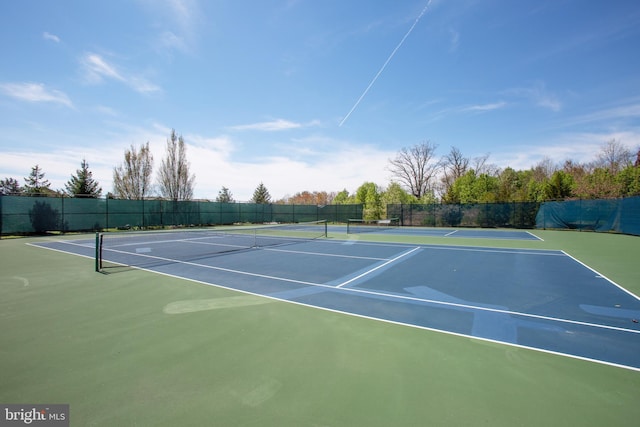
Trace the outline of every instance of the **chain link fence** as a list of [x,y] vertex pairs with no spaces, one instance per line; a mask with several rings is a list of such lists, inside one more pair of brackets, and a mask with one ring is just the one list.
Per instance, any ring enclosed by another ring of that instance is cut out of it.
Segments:
[[541,203],[531,202],[514,202],[508,203],[460,204],[387,204],[387,218],[400,218],[400,224],[404,226],[450,227],[482,227],[491,228],[495,227],[533,229],[536,225],[536,214]]

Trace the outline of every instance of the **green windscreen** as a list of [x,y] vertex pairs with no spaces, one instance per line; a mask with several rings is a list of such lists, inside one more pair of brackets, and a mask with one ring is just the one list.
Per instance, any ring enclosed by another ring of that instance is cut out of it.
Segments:
[[155,199],[133,200],[102,198],[91,198],[8,196],[2,195],[0,199],[0,235],[11,234],[113,230],[124,230],[197,227],[217,225],[279,223],[295,223],[325,220],[329,222],[346,222],[348,218],[362,218],[362,204],[321,206],[309,205],[234,203],[223,203],[204,201],[175,201]]

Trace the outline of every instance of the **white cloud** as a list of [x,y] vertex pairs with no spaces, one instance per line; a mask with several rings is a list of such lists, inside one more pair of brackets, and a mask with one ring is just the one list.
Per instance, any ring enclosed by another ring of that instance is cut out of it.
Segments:
[[96,105],[98,106],[94,107],[94,111],[104,116],[111,117],[116,117],[120,116],[120,113],[115,109],[107,106],[101,105]]
[[460,33],[454,29],[450,29],[449,31],[450,37],[450,49],[449,47],[450,52],[454,52],[458,49],[460,42]]
[[619,103],[618,105],[610,106],[579,116],[566,120],[564,124],[569,125],[573,125],[606,121],[608,122],[613,121],[629,119],[636,119],[640,118],[640,99],[634,97],[633,99],[625,100]]
[[282,119],[276,119],[276,120],[264,122],[260,122],[251,124],[241,125],[230,127],[231,130],[240,131],[250,130],[259,131],[267,131],[267,132],[287,130],[313,126],[316,126],[320,123],[317,121],[312,121],[306,124],[298,123]]
[[53,34],[47,33],[49,32],[44,32],[43,35],[43,39],[55,42],[56,43],[60,43],[60,41],[61,41],[59,37]]
[[82,65],[85,67],[87,80],[92,83],[101,83],[104,78],[108,78],[123,81],[126,79],[119,73],[115,67],[103,59],[100,55],[93,53],[86,53],[81,60]]
[[161,88],[160,87],[144,78],[135,76],[128,77],[127,83],[131,88],[140,93],[145,94],[149,94],[161,92]]
[[63,92],[52,89],[47,89],[44,84],[40,83],[24,82],[26,83],[8,83],[0,84],[0,91],[6,95],[19,100],[30,102],[48,102],[61,104],[70,108],[73,108],[73,104],[67,95]]
[[459,111],[464,112],[478,112],[478,113],[491,111],[503,108],[508,104],[503,101],[494,103],[474,105],[466,107],[461,107]]
[[218,153],[224,158],[228,158],[234,151],[235,142],[229,137],[225,135],[214,137],[204,137],[206,136],[187,134],[189,135],[184,136],[184,141],[198,149],[202,149],[206,151],[212,151]]
[[504,101],[500,101],[494,103],[482,104],[468,105],[452,107],[442,109],[433,113],[430,113],[428,119],[431,123],[445,118],[452,115],[465,114],[476,114],[485,113],[501,109],[506,107],[508,103]]
[[187,43],[183,37],[177,35],[171,31],[166,31],[161,33],[158,37],[159,44],[163,47],[171,50],[176,49],[182,51],[188,51]]
[[171,14],[182,30],[187,30],[192,27],[196,19],[198,8],[197,0],[167,0],[166,3]]
[[527,99],[535,105],[542,108],[548,109],[554,112],[559,112],[562,108],[562,103],[556,94],[548,90],[543,82],[538,81],[527,87],[525,87],[510,89],[504,92],[507,94]]
[[128,73],[119,69],[116,65],[112,64],[106,60],[99,54],[88,52],[83,55],[80,60],[82,66],[85,72],[85,78],[88,83],[95,84],[101,83],[106,79],[116,80],[128,86],[139,93],[148,94],[155,93],[161,91],[160,87],[150,82],[142,76]]
[[[150,15],[154,16],[155,25],[159,31],[155,34],[153,43],[157,50],[163,53],[171,53],[176,50],[184,53],[188,53],[192,51],[197,40],[199,31],[202,26],[203,21],[201,9],[197,0],[141,0],[141,3]],[[168,32],[166,28],[172,28]]]

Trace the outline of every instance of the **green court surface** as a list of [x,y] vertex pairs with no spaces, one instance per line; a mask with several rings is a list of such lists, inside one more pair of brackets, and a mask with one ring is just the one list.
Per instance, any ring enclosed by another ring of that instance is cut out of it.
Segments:
[[[235,292],[177,278],[126,268],[111,274],[94,273],[93,260],[26,245],[44,238],[0,239],[0,403],[69,403],[71,426],[408,426],[412,425],[495,426],[604,426],[633,425],[640,417],[640,372],[526,349],[341,314]],[[454,244],[545,249],[561,249],[635,294],[640,295],[640,237],[574,232],[534,231],[541,241],[458,239]],[[438,237],[362,234],[355,239],[452,244]],[[337,232],[329,238],[347,238]]]

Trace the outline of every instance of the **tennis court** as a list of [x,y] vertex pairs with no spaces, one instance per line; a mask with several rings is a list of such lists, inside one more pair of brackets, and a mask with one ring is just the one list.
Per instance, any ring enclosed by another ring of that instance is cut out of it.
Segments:
[[[601,274],[562,251],[548,250],[370,242],[333,238],[307,239],[302,237],[255,246],[256,236],[196,233],[150,233],[111,239],[107,233],[102,248],[102,256],[106,272],[128,273],[115,266],[123,265],[306,306],[446,333],[567,356],[640,371],[640,299]],[[89,257],[94,257],[96,241],[91,239],[38,242],[37,246]],[[527,240],[530,233],[520,232]]]

